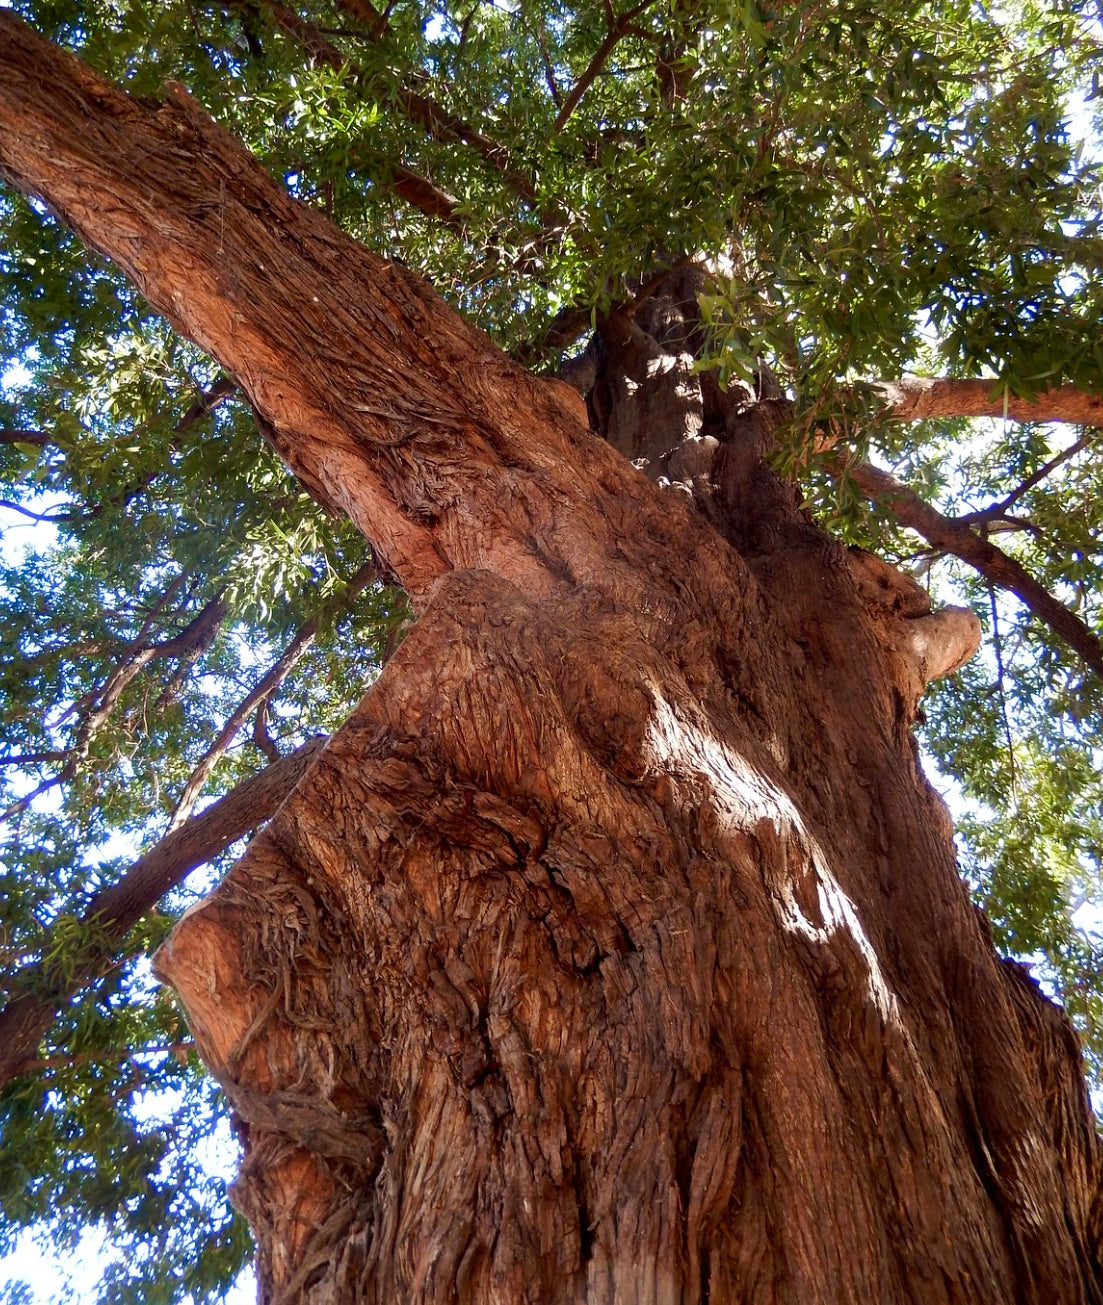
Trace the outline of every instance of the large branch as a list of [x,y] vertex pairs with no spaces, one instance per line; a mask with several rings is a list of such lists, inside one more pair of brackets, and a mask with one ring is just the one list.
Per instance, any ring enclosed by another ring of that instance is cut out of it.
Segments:
[[[636,602],[639,579],[626,560],[615,522],[642,492],[632,469],[579,425],[576,403],[512,365],[417,276],[368,252],[307,206],[296,202],[178,86],[163,107],[137,101],[31,31],[9,11],[0,9],[0,170],[22,190],[41,197],[87,242],[114,260],[176,329],[215,356],[238,381],[266,423],[280,456],[320,501],[349,515],[373,542],[418,606],[435,580],[454,568],[484,567],[538,595],[579,580],[609,589],[624,583]],[[581,460],[588,463],[600,488],[584,490],[575,471]]]
[[114,956],[110,949],[172,888],[193,871],[272,816],[304,774],[325,740],[314,738],[293,753],[259,772],[164,838],[127,870],[120,880],[94,895],[81,919],[94,932],[95,941],[84,957],[60,979],[44,962],[19,973],[16,980],[26,990],[0,1010],[0,1087],[22,1071],[35,1057],[39,1043],[55,1019],[60,1007],[99,973]]
[[1008,418],[1021,422],[1063,422],[1092,426],[1103,426],[1103,397],[1069,385],[1044,390],[1031,398],[1004,395],[993,380],[905,377],[899,380],[877,382],[875,387],[885,400],[889,415],[900,420],[964,417]]
[[916,531],[935,549],[955,556],[972,566],[995,586],[1013,592],[1036,617],[1050,627],[1099,676],[1103,679],[1103,644],[1078,616],[1061,603],[1018,562],[964,524],[939,512],[924,501],[911,489],[886,472],[865,462],[848,465],[840,458],[835,461],[834,470],[850,476],[866,496],[886,504],[901,524]]

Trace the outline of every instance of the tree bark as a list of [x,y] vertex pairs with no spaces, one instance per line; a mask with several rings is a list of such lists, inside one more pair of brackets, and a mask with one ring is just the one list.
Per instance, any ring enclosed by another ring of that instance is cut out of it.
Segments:
[[1093,427],[1103,425],[1103,398],[1070,385],[1045,388],[1031,398],[1001,393],[996,380],[906,377],[900,380],[879,382],[876,387],[884,399],[890,414],[902,420],[955,417],[981,417],[1010,419],[1021,422],[1064,422]]
[[588,431],[565,391],[524,375],[407,271],[376,259],[289,198],[179,92],[161,110],[135,104],[0,12],[0,158],[6,171],[120,263],[173,324],[214,353],[246,390],[296,474],[371,536],[416,601],[421,618],[372,689],[224,884],[180,922],[156,963],[184,1000],[197,1043],[240,1118],[247,1152],[234,1195],[257,1233],[262,1300],[286,1302],[760,1302],[764,1303],[1100,1302],[1100,1155],[1071,1026],[1019,966],[1001,961],[957,874],[948,813],[921,775],[910,727],[924,681],[967,655],[976,620],[935,613],[891,569],[852,555],[817,530],[758,459],[764,424],[737,414],[719,430],[724,535],[684,495],[664,494]]

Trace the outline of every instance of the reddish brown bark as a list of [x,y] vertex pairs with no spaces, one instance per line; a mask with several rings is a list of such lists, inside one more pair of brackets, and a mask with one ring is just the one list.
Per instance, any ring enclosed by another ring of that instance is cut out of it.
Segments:
[[877,387],[883,396],[891,414],[903,420],[930,418],[963,417],[1009,418],[1021,422],[1064,422],[1092,426],[1103,425],[1103,397],[1068,385],[1045,389],[1031,398],[1001,394],[995,380],[906,377],[901,380],[880,382]]
[[839,475],[849,476],[868,497],[883,502],[902,524],[916,531],[936,550],[956,556],[973,566],[993,584],[1014,594],[1073,649],[1096,674],[1103,677],[1103,643],[1076,614],[1057,600],[1017,561],[972,529],[969,524],[947,516],[925,502],[911,489],[880,468],[864,462],[847,463],[840,458],[836,464]]
[[285,459],[321,498],[351,513],[414,595],[422,617],[379,681],[224,885],[180,923],[157,963],[185,1001],[198,1044],[244,1123],[248,1152],[235,1195],[257,1232],[263,1299],[320,1302],[981,1302],[1100,1302],[1100,1154],[1070,1026],[1018,967],[1001,962],[957,875],[947,811],[919,773],[909,725],[922,682],[968,654],[970,618],[930,614],[914,589],[823,537],[757,459],[756,428],[725,429],[723,503],[733,522],[726,539],[682,498],[663,494],[584,428],[574,403],[512,366],[410,274],[374,258],[285,196],[180,94],[159,111],[134,104],[0,15],[0,159],[21,186],[44,195],[88,240],[117,259],[175,324],[213,352],[248,391]]

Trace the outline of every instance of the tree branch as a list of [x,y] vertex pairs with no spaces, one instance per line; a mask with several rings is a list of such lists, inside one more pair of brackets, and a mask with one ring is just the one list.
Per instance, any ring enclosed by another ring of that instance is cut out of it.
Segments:
[[[69,524],[97,519],[110,507],[127,506],[153,483],[158,473],[154,471],[137,484],[126,487],[106,501],[92,504],[84,509],[70,508],[66,511],[49,514],[37,514],[16,503],[7,500],[0,502],[0,507],[7,508],[39,522],[54,524]],[[207,391],[200,391],[173,428],[173,435],[182,434],[198,421],[212,412],[237,390],[236,382],[231,377],[222,377]],[[42,447],[61,444],[56,438],[44,432],[0,431],[0,444],[14,444],[27,443]],[[132,440],[151,425],[151,420],[142,423],[128,434]]]
[[80,1064],[99,1063],[138,1058],[147,1056],[171,1054],[185,1058],[196,1047],[192,1038],[176,1043],[121,1048],[91,1052],[69,1053],[25,1062],[20,1072],[28,1073],[57,1068],[61,1069]]
[[5,823],[22,814],[35,800],[59,785],[68,776],[63,771],[42,781],[31,791],[25,794],[0,812],[0,825]]
[[71,512],[59,513],[38,513],[26,508],[19,504],[9,500],[0,500],[0,508],[20,514],[37,524],[54,524],[66,522],[88,515],[84,513],[75,514]]
[[[24,191],[44,197],[61,220],[116,262],[158,311],[240,380],[281,458],[320,504],[352,517],[418,607],[439,578],[454,568],[489,568],[537,592],[552,592],[578,567],[592,575],[592,544],[579,525],[584,517],[611,550],[604,500],[627,493],[617,455],[582,431],[575,406],[509,363],[476,328],[447,306],[423,279],[357,244],[311,207],[297,202],[176,83],[161,106],[133,99],[0,8],[0,170]],[[572,463],[558,463],[551,449],[573,450],[579,440],[609,469],[598,498],[581,491]],[[510,473],[513,499],[503,502],[495,469],[505,457],[529,474]],[[426,513],[426,487],[438,475],[447,477],[448,493]],[[637,582],[621,566],[607,573],[634,590]],[[536,521],[542,544],[532,547]]]
[[360,22],[364,24],[372,41],[378,42],[384,37],[389,27],[390,5],[385,12],[381,13],[365,0],[338,0],[338,7]]
[[373,180],[383,180],[397,196],[428,217],[441,221],[450,226],[458,228],[462,224],[457,213],[458,204],[455,198],[418,173],[397,162],[390,161],[385,165],[390,177],[373,176]]
[[1045,390],[1030,398],[1008,395],[1004,398],[995,381],[966,379],[905,377],[899,380],[875,382],[875,388],[885,400],[889,415],[900,420],[917,420],[931,418],[969,417],[1009,418],[1022,422],[1065,422],[1090,426],[1103,426],[1103,398],[1070,385]]
[[125,689],[151,661],[180,656],[192,661],[210,645],[226,613],[226,602],[220,593],[207,603],[195,618],[180,633],[159,642],[132,647],[127,656],[108,677],[95,709],[88,713],[80,725],[65,770],[71,776],[87,756],[94,737],[110,717]]
[[[318,27],[276,0],[266,0],[265,8],[271,13],[278,26],[300,43],[313,59],[338,71],[348,68],[379,93],[391,97],[407,118],[422,127],[431,138],[443,142],[458,142],[468,146],[499,173],[519,196],[530,203],[536,198],[532,183],[511,164],[506,148],[477,130],[427,96],[401,83],[393,87],[383,84],[381,78],[351,61],[327,39]],[[427,195],[432,183],[407,169],[402,169],[403,176],[396,172],[396,181],[407,187],[406,199],[411,194]],[[425,213],[421,203],[408,199]],[[430,216],[452,216],[434,211]],[[235,0],[236,7],[241,7],[241,0]]]
[[585,70],[566,97],[553,125],[553,130],[558,133],[562,130],[586,92],[598,75],[615,47],[628,32],[634,19],[649,6],[652,0],[642,0],[618,16],[613,15],[609,6],[609,25],[607,34]]
[[566,349],[582,336],[593,322],[593,309],[590,304],[568,304],[560,309],[551,320],[541,336],[523,343],[514,350],[512,355],[522,366],[533,367],[547,354]]
[[268,731],[269,699],[265,698],[259,704],[255,713],[252,735],[252,741],[271,764],[277,761],[280,755],[278,747]]
[[360,567],[350,580],[339,600],[303,624],[281,656],[235,709],[186,782],[169,825],[170,830],[176,829],[188,818],[212,771],[253,711],[274,692],[309,648],[319,632],[339,610],[344,610],[361,591],[378,578],[378,567],[373,561]]
[[72,780],[83,762],[87,759],[94,738],[112,714],[126,688],[152,660],[179,657],[192,661],[210,644],[225,614],[225,603],[221,595],[207,603],[198,615],[179,633],[156,643],[145,642],[156,616],[183,582],[185,572],[173,581],[146,621],[137,639],[130,644],[126,654],[108,677],[98,699],[86,698],[77,703],[92,702],[78,723],[73,745],[65,752],[45,752],[22,758],[1,758],[0,763],[14,765],[18,761],[46,760],[51,757],[64,761],[56,773],[0,812],[0,824],[23,812],[35,799],[59,784]]
[[867,496],[885,504],[903,525],[916,531],[938,550],[955,556],[972,566],[991,583],[1016,595],[1036,617],[1047,625],[1103,680],[1103,644],[1079,617],[1055,598],[1017,561],[958,521],[939,512],[921,499],[915,492],[886,472],[867,463],[848,464],[842,457],[835,455],[827,460],[836,474],[849,476]]
[[45,447],[56,442],[53,437],[43,432],[35,431],[0,430],[0,444],[16,445],[23,444]]
[[[81,922],[97,930],[100,940],[115,945],[169,891],[193,871],[272,816],[306,771],[325,741],[315,737],[293,753],[256,774],[176,830],[169,833],[127,870],[118,882],[92,896]],[[62,979],[45,963],[26,967],[17,973],[17,982],[27,989],[0,1009],[0,1086],[33,1067],[34,1054],[62,1004],[98,975],[113,956],[96,945]]]
[[[387,187],[399,198],[427,216],[453,227],[461,225],[456,213],[457,201],[424,176],[396,161],[387,161],[381,175],[373,169],[372,181]],[[267,0],[264,7],[271,15],[276,25],[305,49],[312,60],[339,71],[351,64],[316,26],[276,0]],[[229,8],[251,11],[253,7],[249,0],[229,0]],[[357,68],[358,74],[370,81],[368,74]]]
[[626,318],[632,319],[643,305],[659,291],[675,275],[695,262],[694,256],[684,255],[669,266],[656,271],[640,289],[633,300],[622,308],[614,311]]
[[[1091,445],[1098,437],[1098,428],[1089,428],[1088,432],[1072,444],[1057,454],[1027,478],[1002,500],[987,507],[970,513],[957,519],[964,524],[985,523],[1003,518],[1013,505],[1061,465]],[[1029,528],[1026,524],[1014,522],[1015,528]]]

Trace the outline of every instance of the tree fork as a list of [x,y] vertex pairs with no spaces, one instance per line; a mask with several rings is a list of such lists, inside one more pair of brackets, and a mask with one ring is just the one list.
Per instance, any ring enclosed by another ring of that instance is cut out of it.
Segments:
[[[42,197],[136,280],[151,301],[240,380],[288,463],[323,500],[350,513],[411,591],[422,617],[373,688],[222,886],[180,922],[157,962],[184,998],[198,1043],[242,1121],[247,1150],[237,1197],[257,1232],[263,1298],[284,1301],[939,1303],[1100,1302],[1100,1155],[1070,1024],[1016,968],[999,960],[957,874],[948,815],[919,772],[910,726],[921,680],[945,662],[920,651],[932,614],[870,598],[842,549],[773,498],[758,507],[754,556],[742,557],[686,502],[662,493],[587,432],[555,388],[526,377],[408,273],[371,256],[281,190],[181,93],[161,110],[139,106],[0,12],[0,157],[7,175]],[[729,479],[732,510],[754,508],[739,488],[766,484],[754,475]]]

